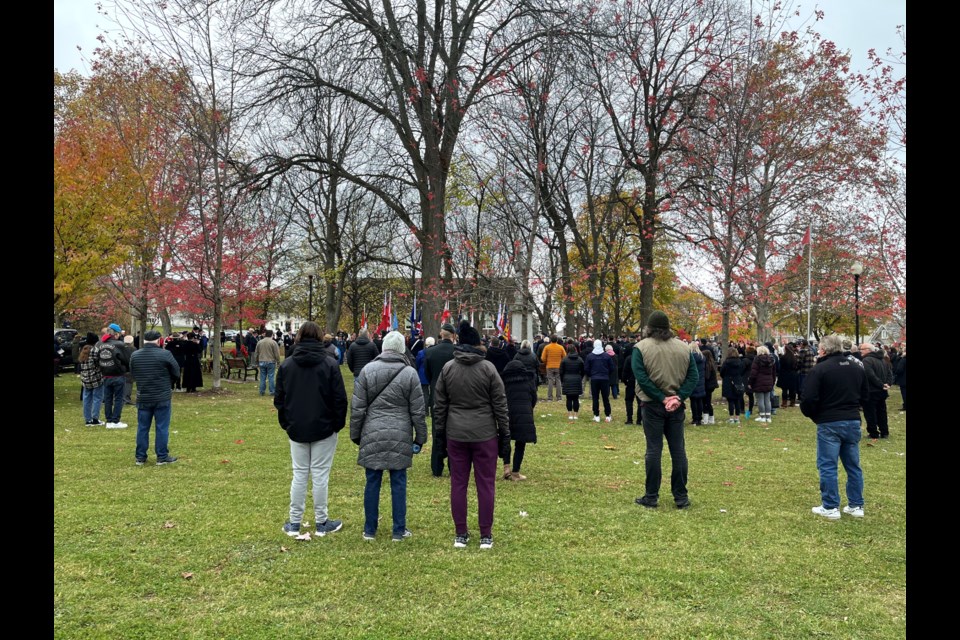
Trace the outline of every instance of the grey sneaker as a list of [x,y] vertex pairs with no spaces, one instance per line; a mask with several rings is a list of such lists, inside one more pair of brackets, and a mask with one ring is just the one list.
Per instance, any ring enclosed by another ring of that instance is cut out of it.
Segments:
[[480,549],[491,549],[493,545],[493,541],[492,536],[481,537],[480,544]]
[[842,508],[842,512],[857,518],[864,518],[864,510],[862,505],[856,506],[849,505]]
[[392,542],[400,542],[405,539],[410,537],[413,535],[411,531],[406,529],[401,533],[394,533],[392,536]]
[[293,523],[287,522],[282,526],[282,531],[287,535],[291,537],[299,536],[300,530],[300,523]]
[[635,503],[646,508],[653,509],[658,507],[658,501],[650,500],[647,499],[646,496],[635,498]]
[[167,456],[165,459],[156,461],[158,466],[169,464],[177,462],[178,458],[173,456]]
[[364,541],[374,541],[375,539],[375,533],[373,533],[363,532],[362,536]]
[[821,516],[830,520],[837,520],[841,518],[841,514],[839,508],[826,508],[821,505],[811,509],[812,513]]
[[466,548],[470,538],[469,533],[460,535],[459,534],[455,537],[454,546],[456,548]]
[[146,463],[146,459],[137,459],[136,458],[135,463],[137,466],[142,466]]
[[316,528],[316,535],[322,537],[330,533],[339,531],[343,525],[342,521],[338,520],[328,520],[323,523],[317,523]]

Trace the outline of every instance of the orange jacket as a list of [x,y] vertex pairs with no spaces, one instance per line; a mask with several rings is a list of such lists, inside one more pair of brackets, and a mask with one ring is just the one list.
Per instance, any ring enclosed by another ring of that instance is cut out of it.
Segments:
[[541,361],[546,362],[546,369],[559,369],[561,362],[566,355],[566,350],[558,343],[552,342],[544,347],[541,353]]

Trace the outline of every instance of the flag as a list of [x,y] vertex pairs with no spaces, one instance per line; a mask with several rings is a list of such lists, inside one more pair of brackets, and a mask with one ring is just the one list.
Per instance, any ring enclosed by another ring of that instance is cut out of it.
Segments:
[[367,320],[366,315],[365,306],[364,304],[362,315],[360,326],[361,331],[362,330],[367,328]]
[[801,246],[805,246],[810,244],[811,236],[811,230],[809,225],[806,231],[801,243]]
[[387,292],[384,292],[384,300],[381,320],[377,327],[377,332],[378,334],[385,330],[389,330],[391,325],[390,306],[390,302],[388,301]]
[[417,317],[417,312],[416,295],[415,293],[410,319],[411,335],[414,340],[417,338],[418,334]]
[[445,306],[441,314],[440,319],[440,324],[442,325],[446,323],[450,322],[451,316],[449,305],[449,301],[446,301]]
[[398,320],[397,316],[395,312],[391,312],[391,322],[390,326],[391,330],[396,331],[398,328]]

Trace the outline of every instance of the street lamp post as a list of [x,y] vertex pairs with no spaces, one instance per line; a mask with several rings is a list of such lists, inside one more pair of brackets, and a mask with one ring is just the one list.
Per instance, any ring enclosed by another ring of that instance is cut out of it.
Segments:
[[851,266],[850,271],[854,278],[855,284],[855,344],[859,345],[860,341],[859,301],[859,279],[864,269],[863,265],[859,261],[855,261]]
[[308,274],[309,292],[308,315],[308,320],[313,322],[313,283],[314,275],[312,274]]

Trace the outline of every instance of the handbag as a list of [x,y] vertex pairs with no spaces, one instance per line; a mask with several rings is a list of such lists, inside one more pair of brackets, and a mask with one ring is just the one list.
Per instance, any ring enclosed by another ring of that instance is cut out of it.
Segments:
[[742,381],[734,381],[733,386],[736,392],[740,394],[744,394],[746,390],[745,385]]
[[780,407],[781,400],[780,399],[780,395],[778,394],[773,394],[771,397],[771,407],[775,409]]

